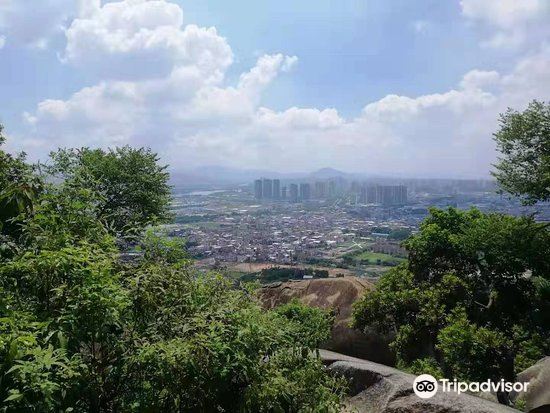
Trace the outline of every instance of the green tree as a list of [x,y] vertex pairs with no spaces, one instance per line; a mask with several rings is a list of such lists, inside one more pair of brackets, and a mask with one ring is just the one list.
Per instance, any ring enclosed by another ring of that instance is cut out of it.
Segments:
[[171,199],[171,189],[168,183],[169,175],[165,166],[159,165],[159,157],[149,149],[136,149],[127,146],[108,150],[84,148],[59,150],[51,154],[51,165],[47,168],[48,172],[65,180],[72,180],[82,182],[83,187],[90,189],[99,196],[96,207],[98,220],[104,222],[110,233],[118,237],[139,235],[146,226],[167,222],[171,217],[169,208]]
[[513,343],[504,333],[496,329],[480,326],[470,321],[464,308],[456,307],[448,317],[448,323],[439,331],[437,347],[443,356],[447,369],[453,372],[454,377],[463,380],[483,381],[489,379],[498,380],[504,376],[508,379],[513,380],[514,373],[503,375],[503,364],[513,357],[512,353]]
[[330,339],[331,335],[331,328],[334,321],[334,315],[330,312],[320,310],[316,308],[306,306],[296,299],[288,303],[277,307],[275,311],[294,323],[295,329],[294,335],[296,340],[307,344],[307,348],[316,349],[323,343]]
[[550,103],[532,101],[524,112],[520,112],[510,109],[500,117],[500,130],[493,135],[498,149],[502,155],[495,166],[496,170],[493,174],[504,191],[522,198],[525,203],[532,204],[538,201],[545,201],[550,200]]
[[[461,211],[451,208],[446,210],[432,209],[428,218],[421,224],[419,232],[403,243],[409,254],[409,261],[383,275],[375,291],[368,294],[354,307],[354,323],[357,328],[366,329],[372,326],[385,331],[393,332],[396,338],[392,344],[400,366],[406,368],[419,364],[421,360],[435,360],[446,376],[469,380],[488,379],[513,379],[519,368],[533,362],[550,350],[550,324],[547,316],[548,306],[546,287],[550,270],[550,236],[545,226],[528,217],[517,218],[497,213],[484,214],[477,210]],[[453,342],[462,344],[453,346]]]
[[69,246],[89,243],[102,245],[106,249],[114,249],[113,238],[107,229],[107,223],[97,217],[97,207],[102,201],[98,194],[86,186],[82,180],[68,180],[56,185],[49,184],[44,189],[34,206],[33,213],[26,216],[22,232],[22,240],[27,245],[51,250],[63,248]]

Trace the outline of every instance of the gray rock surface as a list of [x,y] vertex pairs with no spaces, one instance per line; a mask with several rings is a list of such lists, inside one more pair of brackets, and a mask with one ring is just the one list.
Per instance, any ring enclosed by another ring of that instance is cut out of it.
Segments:
[[346,355],[332,351],[324,349],[319,349],[319,355],[325,366],[328,366],[332,364],[337,361],[344,361],[357,362],[361,363],[362,362],[366,362],[366,360]]
[[550,356],[547,356],[529,368],[525,370],[518,375],[516,380],[520,382],[530,382],[526,393],[519,396],[525,399],[527,411],[530,413],[550,413]]
[[[416,377],[393,368],[364,360],[346,360],[343,356],[341,361],[336,361],[327,368],[334,374],[343,376],[350,381],[350,397],[347,403],[347,411],[361,413],[508,413],[519,412],[517,410],[466,394],[444,393],[440,391],[433,397],[429,399],[420,399],[413,391],[413,382]],[[337,359],[338,355],[330,352],[320,356],[327,362],[332,359]]]

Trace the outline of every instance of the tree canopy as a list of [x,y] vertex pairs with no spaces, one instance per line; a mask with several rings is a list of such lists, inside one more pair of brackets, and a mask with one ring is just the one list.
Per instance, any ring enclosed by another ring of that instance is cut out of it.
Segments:
[[526,204],[533,204],[539,201],[550,201],[550,104],[533,100],[523,112],[510,109],[500,116],[500,129],[494,134],[494,138],[501,155],[493,173],[502,189],[512,195],[521,197]]
[[550,255],[550,234],[544,225],[535,222],[532,217],[514,217],[497,213],[485,214],[476,209],[465,211],[450,208],[446,210],[432,209],[428,218],[421,224],[419,232],[403,243],[409,254],[409,261],[383,275],[375,291],[368,294],[354,308],[354,323],[357,328],[366,329],[373,326],[396,335],[392,346],[396,353],[400,366],[418,373],[432,371],[436,375],[465,380],[512,380],[517,372],[528,367],[550,351],[550,297],[549,293]]
[[50,174],[67,181],[78,181],[80,186],[92,190],[97,196],[95,208],[97,212],[97,217],[114,236],[127,236],[140,233],[146,226],[168,222],[171,218],[170,209],[171,189],[168,183],[169,175],[166,170],[167,166],[161,166],[157,155],[148,149],[125,146],[108,150],[84,148],[76,149],[61,149],[50,155],[51,162],[46,169]]

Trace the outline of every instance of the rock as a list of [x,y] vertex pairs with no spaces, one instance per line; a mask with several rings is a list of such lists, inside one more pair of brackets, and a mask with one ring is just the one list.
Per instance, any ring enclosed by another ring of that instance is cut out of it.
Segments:
[[550,356],[547,356],[529,368],[518,374],[516,381],[521,382],[529,382],[526,393],[517,396],[524,399],[526,403],[526,408],[529,413],[550,413]]
[[361,359],[328,350],[324,349],[319,349],[319,356],[321,360],[325,366],[329,366],[334,363],[338,361],[363,362],[367,361],[362,359]]
[[395,359],[388,346],[392,339],[374,332],[365,334],[349,327],[352,317],[352,305],[366,293],[374,288],[373,284],[365,280],[355,277],[348,276],[343,277],[292,281],[267,285],[260,290],[259,297],[266,308],[270,308],[287,303],[296,298],[307,305],[325,309],[333,309],[337,312],[331,340],[325,344],[323,348],[389,365],[394,365]]
[[[342,361],[335,362],[327,368],[334,374],[342,376],[350,381],[350,397],[347,402],[346,411],[354,411],[358,413],[511,413],[520,411],[466,394],[444,393],[439,390],[436,395],[428,399],[422,399],[415,395],[412,387],[415,376],[400,371],[390,367],[364,360],[354,361]],[[326,356],[336,358],[333,354]]]

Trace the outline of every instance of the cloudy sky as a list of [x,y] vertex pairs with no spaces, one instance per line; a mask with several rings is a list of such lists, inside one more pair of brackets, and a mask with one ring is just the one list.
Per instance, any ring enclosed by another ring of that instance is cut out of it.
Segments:
[[508,107],[523,109],[531,99],[550,100],[550,0],[274,0],[134,0],[112,1],[88,0],[0,0],[0,121],[5,125],[11,151],[25,150],[32,159],[42,159],[55,147],[136,145],[153,147],[174,170],[213,165],[297,172],[329,166],[351,172],[432,177],[486,177],[496,156],[491,136],[498,126],[498,114]]

